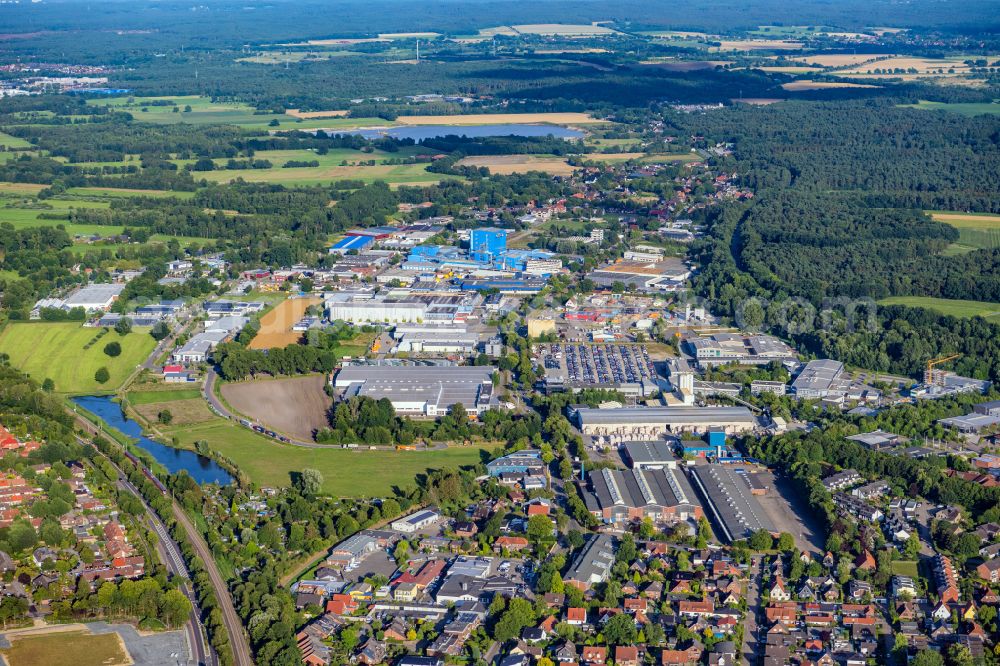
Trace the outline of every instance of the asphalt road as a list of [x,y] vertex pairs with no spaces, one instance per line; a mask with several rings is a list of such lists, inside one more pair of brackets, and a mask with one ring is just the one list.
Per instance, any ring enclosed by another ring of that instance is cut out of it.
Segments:
[[759,612],[759,591],[761,574],[758,557],[750,568],[746,599],[748,604],[744,624],[744,640],[742,648],[744,663],[754,666],[760,662],[762,655],[761,647],[759,642],[757,621]]

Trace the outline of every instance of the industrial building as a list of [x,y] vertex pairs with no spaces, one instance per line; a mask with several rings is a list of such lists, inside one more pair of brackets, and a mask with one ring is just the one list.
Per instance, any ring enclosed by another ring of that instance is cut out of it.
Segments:
[[340,320],[356,324],[376,323],[420,322],[426,317],[427,307],[425,303],[403,297],[380,293],[344,291],[326,294],[324,303],[327,317],[330,321]]
[[441,514],[435,510],[429,509],[425,509],[399,519],[391,523],[391,529],[401,532],[408,533],[412,533],[434,524],[441,518]]
[[615,539],[609,534],[598,534],[591,537],[572,561],[570,566],[564,577],[565,584],[574,586],[582,591],[586,591],[592,586],[606,581],[609,576],[611,568],[615,562]]
[[41,309],[61,309],[67,311],[77,308],[81,308],[88,312],[105,311],[109,310],[127,285],[123,283],[103,283],[99,284],[90,284],[80,288],[66,298],[47,298],[39,300],[34,306],[31,313],[32,318],[39,318]]
[[616,441],[647,440],[660,439],[663,435],[682,433],[703,433],[711,430],[734,434],[752,431],[758,422],[746,407],[692,406],[646,407],[607,409],[576,407],[573,415],[583,435],[609,437]]
[[599,267],[586,276],[600,288],[612,288],[616,282],[643,292],[675,291],[683,287],[684,283],[691,275],[691,269],[679,258],[669,257],[659,261],[630,261],[622,260]]
[[798,398],[814,398],[845,397],[851,389],[851,381],[849,377],[844,376],[844,364],[838,361],[827,359],[809,361],[792,383],[792,390]]
[[627,460],[632,469],[653,469],[676,468],[677,462],[671,448],[672,443],[664,440],[657,440],[653,441],[638,441],[626,442],[621,446],[622,457]]
[[470,236],[470,254],[474,260],[484,262],[491,262],[506,250],[507,238],[507,230],[495,228],[472,229]]
[[590,488],[582,494],[589,511],[604,522],[616,525],[650,518],[655,524],[672,524],[682,521],[699,518],[704,514],[692,488],[683,474],[675,469],[666,467],[657,469],[641,469],[621,470],[601,469],[589,475]]
[[490,366],[358,365],[344,365],[337,373],[333,381],[333,386],[340,391],[343,398],[362,396],[378,400],[384,398],[389,399],[398,414],[404,414],[436,417],[445,414],[452,405],[461,404],[471,416],[477,416],[499,404],[493,389],[492,378],[497,369]]
[[746,474],[741,473],[731,466],[715,464],[694,466],[691,473],[693,485],[701,492],[706,501],[709,512],[726,540],[733,541],[746,538],[761,529],[776,535],[778,530],[753,493]]
[[493,460],[486,464],[487,470],[490,476],[497,477],[503,474],[522,474],[545,475],[545,466],[541,459],[540,451],[525,450],[506,455]]
[[772,362],[796,361],[795,350],[779,339],[769,335],[754,335],[748,336],[732,333],[718,333],[710,336],[689,338],[684,341],[684,345],[695,359],[700,367],[704,368],[731,363],[737,363],[745,365],[765,365]]

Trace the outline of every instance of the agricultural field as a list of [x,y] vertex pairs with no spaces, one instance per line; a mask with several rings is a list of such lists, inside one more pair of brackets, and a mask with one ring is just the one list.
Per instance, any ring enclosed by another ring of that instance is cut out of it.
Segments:
[[[74,394],[105,393],[117,389],[134,370],[145,360],[155,347],[155,341],[145,330],[139,329],[123,337],[111,330],[87,349],[83,348],[101,332],[100,328],[84,327],[77,323],[24,322],[8,324],[0,334],[0,353],[9,354],[11,365],[25,372],[38,382],[51,377],[57,392]],[[113,358],[106,355],[102,349],[111,341],[120,342],[122,349],[121,355]],[[94,377],[97,370],[106,366],[110,375],[110,380],[103,384],[98,383]]]
[[188,199],[193,198],[195,192],[183,191],[151,190],[128,188],[95,187],[75,187],[67,189],[67,194],[78,196],[114,199],[140,196],[154,198],[169,198]]
[[297,118],[307,119],[337,117],[344,117],[348,115],[349,111],[345,110],[316,111],[314,112],[305,112],[298,109],[287,109],[285,114]]
[[561,176],[571,175],[575,168],[568,164],[565,158],[553,157],[549,158],[531,155],[498,155],[496,156],[476,156],[463,158],[457,164],[461,166],[480,167],[487,167],[492,174],[506,175],[539,171]]
[[71,236],[108,236],[120,234],[125,227],[87,224],[71,224],[68,219],[51,219],[43,216],[48,215],[68,216],[75,208],[108,208],[109,204],[105,202],[80,200],[50,199],[40,202],[36,200],[0,195],[0,223],[9,223],[16,229],[63,226]]
[[31,183],[22,183],[0,182],[0,195],[25,195],[32,196],[36,195],[47,186],[44,185]]
[[709,50],[716,51],[744,51],[767,50],[801,50],[805,45],[801,42],[792,40],[772,39],[750,39],[748,40],[722,40],[719,47],[714,47]]
[[838,81],[826,81],[798,80],[782,84],[782,88],[788,91],[805,91],[850,88],[873,89],[878,88],[880,86]]
[[882,54],[819,54],[815,55],[796,56],[796,60],[812,65],[815,65],[826,68],[836,68],[849,67],[877,59],[885,56]]
[[[196,388],[184,389],[165,388],[161,390],[157,389],[130,391],[128,393],[128,400],[133,406],[192,399],[202,396],[200,390]],[[169,384],[156,385],[161,386],[169,387]]]
[[410,126],[433,125],[473,126],[478,125],[507,124],[543,124],[562,125],[602,123],[606,121],[594,117],[588,113],[570,112],[542,112],[538,113],[496,113],[449,115],[398,116],[394,124]]
[[1000,313],[1000,303],[996,303],[914,296],[901,296],[883,299],[878,302],[884,305],[904,305],[910,307],[918,307],[936,311],[944,315],[967,318],[972,317],[996,318]]
[[312,305],[318,305],[322,303],[322,299],[316,298],[291,298],[281,303],[266,313],[260,320],[260,330],[251,342],[249,346],[254,349],[266,349],[274,347],[283,347],[297,342],[302,336],[302,332],[292,330],[293,326],[304,316],[308,307]]
[[[90,100],[90,104],[107,106],[131,113],[137,121],[164,124],[186,123],[194,125],[226,124],[258,129],[272,129],[272,121],[280,122],[279,127],[294,125],[294,129],[315,129],[327,126],[329,120],[325,118],[304,119],[299,117],[269,112],[259,112],[251,106],[240,103],[214,102],[206,97],[193,95],[155,98],[129,98],[123,97],[98,100]],[[383,121],[379,119],[354,119],[343,125],[349,127],[369,126]],[[176,104],[151,106],[152,102],[172,101]],[[184,112],[186,106],[192,107],[190,112]]]
[[428,172],[424,163],[403,165],[349,166],[307,167],[236,170],[220,170],[203,173],[203,177],[209,181],[225,183],[240,179],[249,182],[265,182],[286,185],[306,185],[325,184],[344,179],[360,180],[366,183],[382,181],[392,184],[435,184],[444,179],[456,177]]
[[917,104],[907,105],[900,105],[908,108],[912,108],[924,110],[939,110],[957,113],[967,116],[974,116],[985,114],[1000,115],[1000,104],[997,100],[991,103],[950,103],[936,102],[921,100]]
[[[861,64],[838,70],[837,74],[867,78],[897,78],[903,80],[914,80],[933,77],[959,78],[969,73],[970,67],[963,62],[964,58],[957,56],[941,59],[896,56]],[[901,73],[892,73],[899,69]],[[875,73],[878,69],[882,73]]]
[[[272,169],[287,170],[282,166],[290,161],[305,162],[317,162],[319,168],[350,166],[373,161],[377,164],[384,164],[391,160],[398,160],[429,153],[428,149],[416,145],[402,147],[396,152],[388,152],[380,150],[365,151],[346,148],[331,149],[326,154],[320,154],[315,151],[304,149],[276,150],[263,150],[254,152],[254,159],[272,162]],[[210,178],[211,172],[192,172],[195,178]],[[171,160],[180,166],[193,163],[193,159]],[[212,161],[219,167],[224,167],[228,159],[216,158]],[[297,168],[317,168],[317,167],[293,167]]]
[[959,230],[959,239],[955,246],[966,251],[974,249],[989,249],[1000,247],[1000,215],[938,211],[934,211],[929,214],[936,221],[945,223]]
[[313,440],[314,432],[328,425],[327,413],[333,401],[324,391],[326,376],[315,375],[303,377],[255,380],[221,385],[219,392],[231,408],[255,422],[299,440]]
[[417,476],[433,469],[475,465],[491,454],[486,446],[455,447],[426,451],[355,450],[331,448],[306,448],[280,444],[232,422],[216,418],[212,422],[164,431],[178,438],[182,446],[193,448],[195,442],[202,439],[209,441],[213,449],[228,457],[256,483],[271,486],[288,486],[291,482],[291,474],[310,467],[319,470],[324,478],[323,490],[336,496],[373,497],[389,495],[394,488],[413,489]]
[[116,633],[100,634],[93,634],[81,631],[59,631],[38,635],[10,636],[11,647],[0,650],[8,666],[49,666],[68,663],[67,658],[76,666],[130,666],[133,661],[120,637]]
[[480,35],[486,36],[501,35],[507,36],[530,35],[576,37],[608,36],[619,34],[616,30],[600,25],[586,24],[564,24],[553,23],[549,24],[525,24],[487,28],[479,30]]

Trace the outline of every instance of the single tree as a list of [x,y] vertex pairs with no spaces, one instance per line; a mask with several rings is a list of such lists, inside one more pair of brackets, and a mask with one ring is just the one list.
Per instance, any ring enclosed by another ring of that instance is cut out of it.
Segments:
[[120,343],[116,341],[112,341],[105,345],[103,350],[106,355],[113,358],[118,356],[122,353],[122,349]]
[[94,378],[98,383],[103,384],[110,380],[110,373],[107,368],[102,366],[95,373]]

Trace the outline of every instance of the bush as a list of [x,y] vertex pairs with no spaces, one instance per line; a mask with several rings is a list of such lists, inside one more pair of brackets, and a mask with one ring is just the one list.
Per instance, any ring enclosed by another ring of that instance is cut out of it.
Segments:
[[98,383],[103,384],[110,380],[110,373],[106,367],[100,367],[95,373],[94,378]]
[[104,353],[108,356],[113,358],[118,356],[121,354],[122,350],[120,343],[116,341],[113,341],[104,346]]

